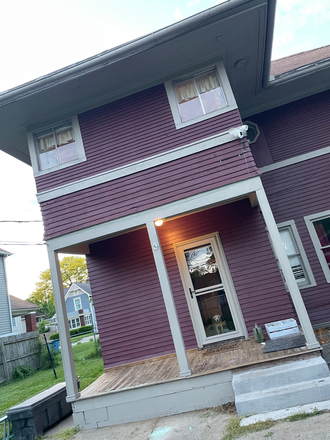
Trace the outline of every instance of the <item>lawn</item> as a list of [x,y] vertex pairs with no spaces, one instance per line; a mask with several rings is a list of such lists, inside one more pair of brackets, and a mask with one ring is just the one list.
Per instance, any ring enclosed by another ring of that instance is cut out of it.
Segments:
[[80,334],[71,336],[71,342],[74,343],[78,342],[82,339],[86,337],[90,337],[88,338],[92,339],[94,338],[94,334],[93,331],[91,332],[79,335]]
[[[61,360],[60,365],[56,366],[57,380],[55,378],[52,369],[42,370],[38,370],[36,373],[21,380],[12,380],[6,383],[0,384],[0,417],[6,414],[7,410],[13,406],[18,404],[46,389],[51,387],[57,383],[64,381],[64,374]],[[76,373],[80,378],[80,390],[84,389],[99,377],[103,372],[103,361],[101,355],[96,355],[94,340],[84,343],[79,343],[73,347],[73,351]],[[2,434],[2,428],[0,425],[0,439]]]

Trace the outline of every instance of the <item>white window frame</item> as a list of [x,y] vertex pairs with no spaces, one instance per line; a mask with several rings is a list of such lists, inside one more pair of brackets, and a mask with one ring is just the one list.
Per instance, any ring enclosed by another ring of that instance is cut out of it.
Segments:
[[[82,304],[81,297],[76,297],[78,298],[74,298],[74,301],[73,299],[75,310],[77,311],[82,309]],[[80,307],[78,309],[76,305],[76,301],[77,301],[79,300]]]
[[[41,127],[37,127],[33,130],[29,131],[27,135],[29,149],[34,176],[36,177],[48,174],[55,171],[86,161],[86,157],[81,134],[78,118],[77,116],[73,116],[49,125]],[[35,135],[39,132],[50,129],[67,122],[71,122],[72,126],[75,143],[76,145],[78,158],[72,161],[49,168],[44,170],[40,170],[39,167],[37,148]]]
[[306,216],[304,218],[307,227],[312,241],[317,255],[327,282],[330,283],[330,270],[327,263],[323,253],[322,248],[313,224],[316,221],[324,219],[330,217],[330,209],[319,213]]
[[[237,108],[237,105],[222,61],[219,61],[213,64],[205,66],[202,68],[191,71],[187,71],[183,74],[169,80],[164,83],[176,128],[179,129],[199,122],[230,111]],[[218,75],[223,92],[228,105],[227,106],[210,113],[198,117],[188,121],[182,122],[176,97],[173,84],[178,81],[194,75],[202,74],[204,71],[215,69]]]
[[296,226],[294,220],[291,220],[277,224],[279,232],[282,230],[288,230],[290,234],[294,244],[296,248],[297,253],[296,255],[299,259],[305,275],[307,281],[301,282],[297,281],[297,285],[299,289],[303,289],[316,286],[315,278],[314,277],[306,254]]
[[[186,298],[198,346],[200,348],[208,344],[222,340],[229,340],[238,337],[243,337],[248,338],[248,334],[245,323],[236,292],[229,268],[218,232],[213,233],[180,242],[173,245]],[[228,303],[235,327],[235,331],[222,334],[217,336],[205,337],[205,333],[201,321],[200,314],[195,295],[192,300],[188,287],[190,283],[190,278],[188,275],[186,261],[184,255],[184,248],[191,246],[196,246],[203,245],[207,242],[211,242],[221,276],[224,291],[225,291]]]
[[[85,325],[92,325],[93,323],[92,319],[92,315],[91,314],[87,314],[86,316],[85,314]],[[87,318],[89,322],[89,323],[86,322]]]

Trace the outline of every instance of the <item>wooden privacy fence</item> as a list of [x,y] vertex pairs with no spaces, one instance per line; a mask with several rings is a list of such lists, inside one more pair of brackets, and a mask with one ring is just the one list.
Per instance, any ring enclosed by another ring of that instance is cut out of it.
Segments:
[[28,365],[34,368],[38,368],[40,364],[38,356],[36,353],[37,348],[37,344],[39,340],[39,334],[38,331],[30,332],[21,334],[8,336],[0,338],[0,382],[11,380],[16,367],[24,365]]

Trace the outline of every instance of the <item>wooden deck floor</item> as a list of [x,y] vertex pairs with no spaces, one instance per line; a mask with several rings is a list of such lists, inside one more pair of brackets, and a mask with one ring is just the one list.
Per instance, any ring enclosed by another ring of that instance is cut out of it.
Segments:
[[[310,353],[317,350],[309,350],[305,347],[303,347],[271,353],[263,354],[263,346],[250,339],[249,341],[236,342],[218,347],[200,351],[196,349],[187,351],[187,357],[192,372],[192,376],[198,376],[221,371],[229,370],[246,366],[263,363],[275,360],[284,359]],[[81,398],[88,398],[97,395],[105,394],[136,387],[172,381],[179,379],[179,370],[176,355],[170,355],[161,357],[150,359],[108,369],[91,385],[81,392]]]

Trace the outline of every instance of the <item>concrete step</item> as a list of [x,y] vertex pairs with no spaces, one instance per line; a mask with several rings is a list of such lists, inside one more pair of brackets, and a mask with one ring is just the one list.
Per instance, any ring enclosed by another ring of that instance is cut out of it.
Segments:
[[277,365],[253,368],[246,371],[234,373],[232,383],[235,395],[235,400],[236,406],[239,416],[255,414],[283,409],[299,405],[307,404],[321,401],[330,400],[330,373],[328,367],[322,356],[305,359],[300,359],[295,361]]
[[290,362],[270,367],[260,367],[240,373],[234,373],[233,378],[233,387],[236,395],[254,392],[267,390],[271,388],[282,387],[287,385],[314,380],[330,377],[330,371],[325,361],[320,357],[316,357],[308,359]]
[[330,400],[330,379],[328,376],[327,378],[307,381],[281,387],[273,388],[266,390],[247,393],[239,395],[235,395],[235,402],[237,410],[239,416],[246,415],[256,414],[283,409],[305,404]]

